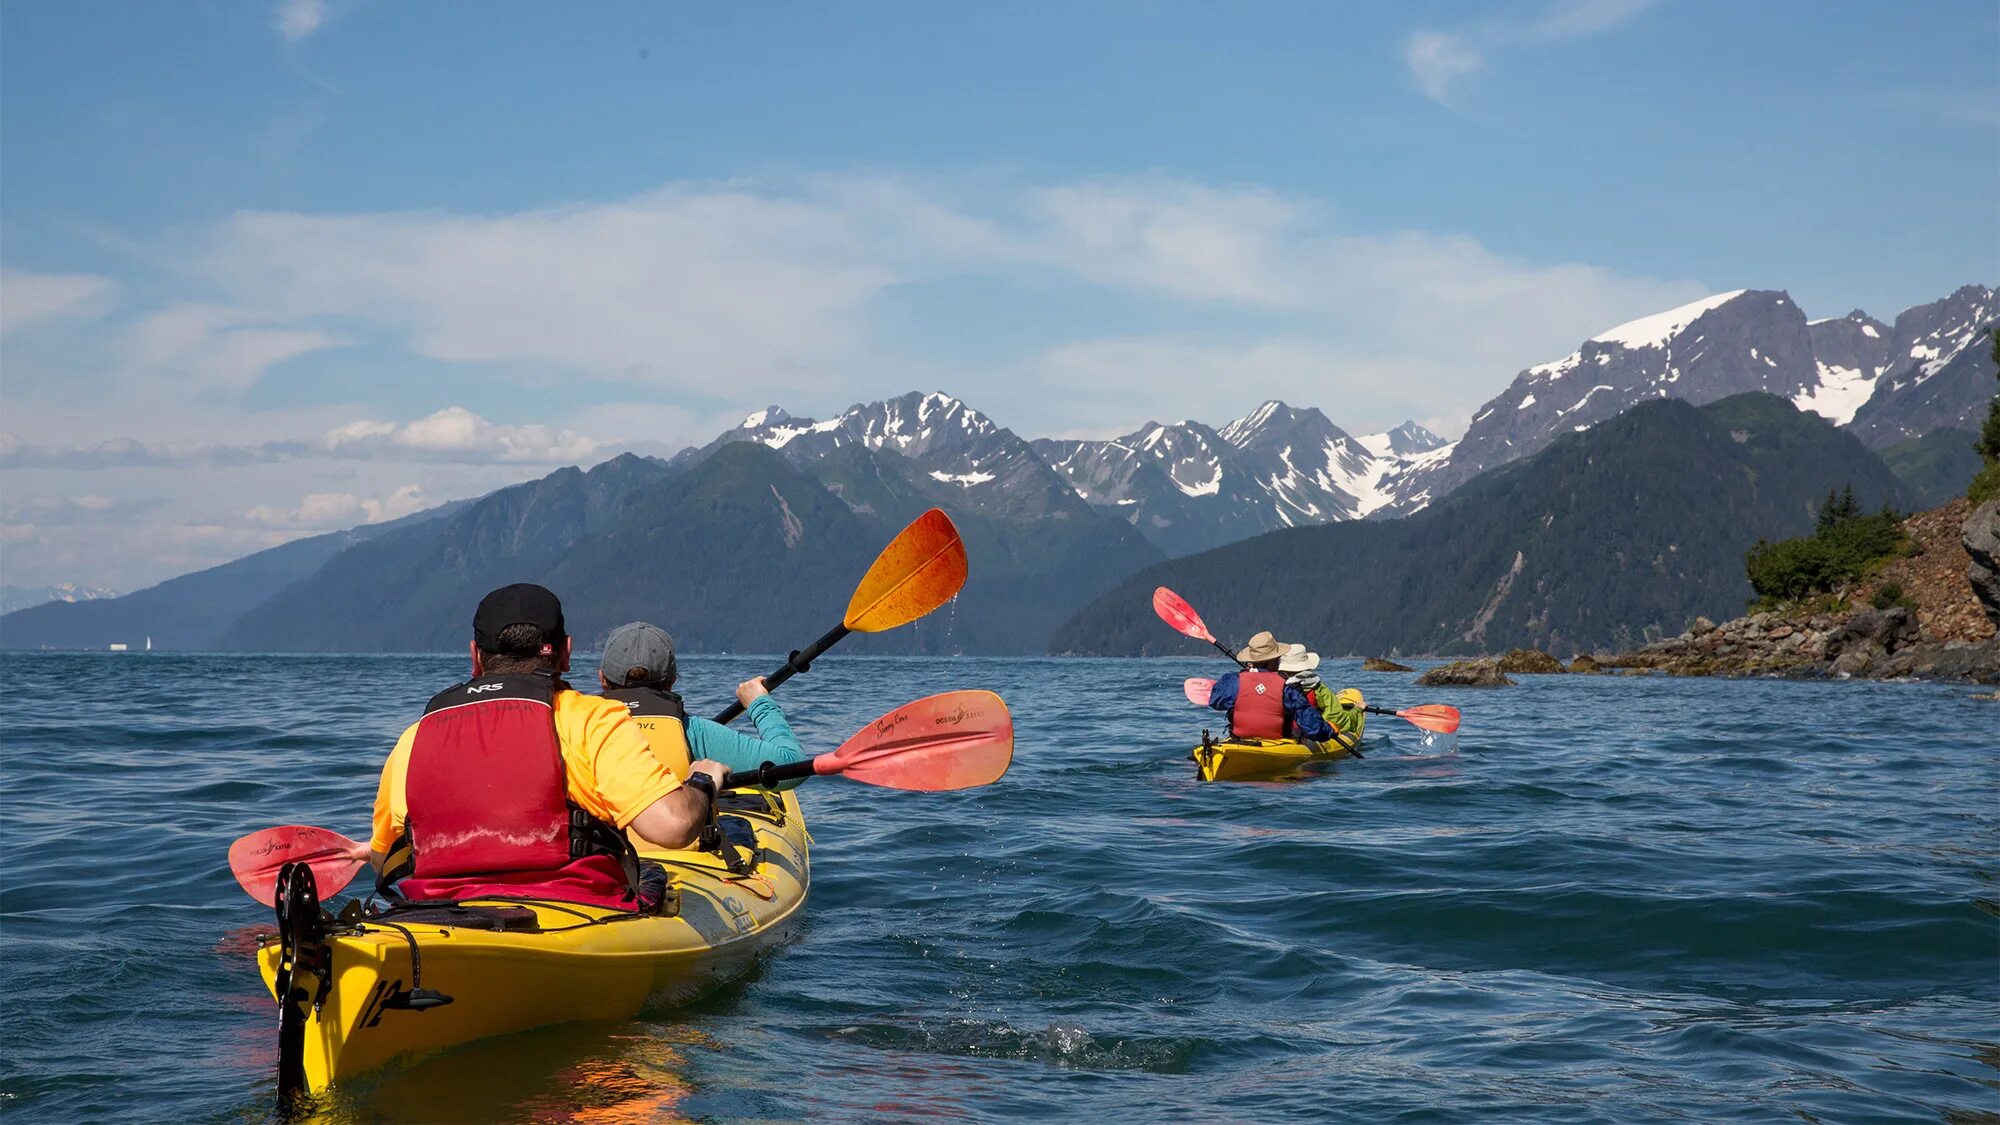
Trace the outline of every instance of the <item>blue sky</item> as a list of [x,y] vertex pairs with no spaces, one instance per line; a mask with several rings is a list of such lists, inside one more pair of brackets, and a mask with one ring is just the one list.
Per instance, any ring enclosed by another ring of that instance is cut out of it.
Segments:
[[1025,435],[1110,435],[1154,417],[1226,421],[1271,396],[1317,406],[1356,434],[1415,417],[1450,436],[1515,374],[1611,324],[1723,289],[1785,288],[1815,317],[1861,307],[1884,318],[2000,269],[2000,11],[1989,1],[1920,4],[1574,0],[1490,4],[896,4],[622,5],[317,3],[65,4],[0,5],[0,469],[7,582],[77,580],[128,588],[295,536],[403,512],[628,448],[671,451],[771,401],[808,415],[916,387],[954,392]]

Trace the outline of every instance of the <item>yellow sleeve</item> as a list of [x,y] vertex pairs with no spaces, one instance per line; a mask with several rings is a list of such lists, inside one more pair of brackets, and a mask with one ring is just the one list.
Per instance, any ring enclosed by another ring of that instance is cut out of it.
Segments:
[[598,697],[564,691],[556,700],[557,723],[569,776],[569,796],[593,815],[623,829],[651,804],[680,787],[680,783],[663,764],[623,704]]
[[374,850],[386,853],[403,833],[407,816],[406,783],[409,760],[417,727],[413,723],[399,738],[383,767],[373,810],[373,832],[370,845]]

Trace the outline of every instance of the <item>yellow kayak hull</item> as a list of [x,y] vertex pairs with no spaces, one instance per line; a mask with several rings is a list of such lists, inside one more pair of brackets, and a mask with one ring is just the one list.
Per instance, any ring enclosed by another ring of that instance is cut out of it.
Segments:
[[[641,858],[662,862],[670,876],[669,901],[679,900],[671,916],[637,916],[572,904],[474,900],[492,905],[518,905],[533,909],[540,932],[496,931],[473,926],[399,921],[395,916],[336,926],[327,939],[332,965],[324,999],[304,1017],[303,1086],[311,1093],[398,1058],[555,1023],[632,1018],[644,1009],[688,1001],[746,969],[760,953],[782,939],[799,916],[809,888],[809,838],[794,795],[787,793],[724,802],[722,815],[740,817],[755,835],[755,866],[738,876],[715,854],[694,850],[641,849]],[[261,943],[257,960],[266,985],[276,993],[281,946],[275,937]],[[419,1010],[406,1005],[413,989],[449,996],[451,1002]],[[294,974],[294,990],[314,995],[321,981],[309,970]]]
[[1315,744],[1291,740],[1242,739],[1238,740],[1206,740],[1191,751],[1203,781],[1219,781],[1283,775],[1311,762],[1338,760],[1352,756],[1347,748],[1336,743]]

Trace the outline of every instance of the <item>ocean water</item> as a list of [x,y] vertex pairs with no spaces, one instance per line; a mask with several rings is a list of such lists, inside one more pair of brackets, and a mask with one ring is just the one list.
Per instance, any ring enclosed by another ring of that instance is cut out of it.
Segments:
[[[819,778],[800,791],[817,845],[806,923],[750,974],[693,1004],[626,1023],[549,1029],[445,1053],[356,1080],[324,1109],[327,1119],[376,1122],[965,1119],[1502,1121],[1995,1121],[2000,1108],[2000,710],[1961,686],[1528,676],[1514,689],[1433,690],[1336,662],[1326,679],[1360,685],[1374,703],[1451,702],[1466,713],[1456,749],[1424,745],[1412,726],[1373,718],[1364,761],[1327,764],[1286,782],[1201,784],[1186,754],[1210,716],[1181,700],[1181,679],[1220,671],[1215,661],[923,660],[832,656],[779,694],[810,748],[826,750],[883,710],[938,690],[983,686],[1008,699],[1019,731],[1014,769],[996,786],[963,794],[900,794]],[[235,887],[224,862],[232,838],[275,823],[316,823],[362,837],[381,757],[431,692],[463,675],[462,658],[181,656],[153,654],[0,657],[13,691],[0,724],[0,1116],[7,1121],[255,1121],[271,1117],[276,1015],[243,942],[269,916]],[[770,657],[686,659],[690,701],[711,712]]]

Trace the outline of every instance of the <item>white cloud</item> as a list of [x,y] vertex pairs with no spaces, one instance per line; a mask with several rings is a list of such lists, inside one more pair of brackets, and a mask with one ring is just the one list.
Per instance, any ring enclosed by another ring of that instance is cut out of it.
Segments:
[[359,421],[332,430],[317,443],[317,448],[335,457],[369,456],[386,459],[437,460],[477,463],[557,464],[589,461],[602,450],[600,441],[566,430],[538,424],[508,425],[494,424],[461,407],[451,407],[405,424]]
[[1479,69],[1484,63],[1483,55],[1460,36],[1446,32],[1420,31],[1410,35],[1405,47],[1405,62],[1419,85],[1430,98],[1441,103],[1448,102],[1451,84],[1456,80]]
[[283,0],[277,6],[275,19],[276,27],[287,41],[296,42],[308,37],[321,28],[328,16],[325,0]]
[[101,314],[114,287],[111,279],[87,274],[41,274],[11,270],[0,270],[0,337],[34,324],[70,318],[91,317]]
[[1490,53],[1515,44],[1571,41],[1600,33],[1624,23],[1652,4],[1655,0],[1556,0],[1533,18],[1523,21],[1487,20],[1453,33],[1428,29],[1416,31],[1405,40],[1404,62],[1423,93],[1441,104],[1448,104],[1454,82],[1483,68]]
[[432,506],[418,484],[406,484],[384,497],[374,498],[348,493],[309,493],[295,506],[284,507],[256,506],[239,513],[245,524],[252,527],[286,530],[334,530],[400,518]]

